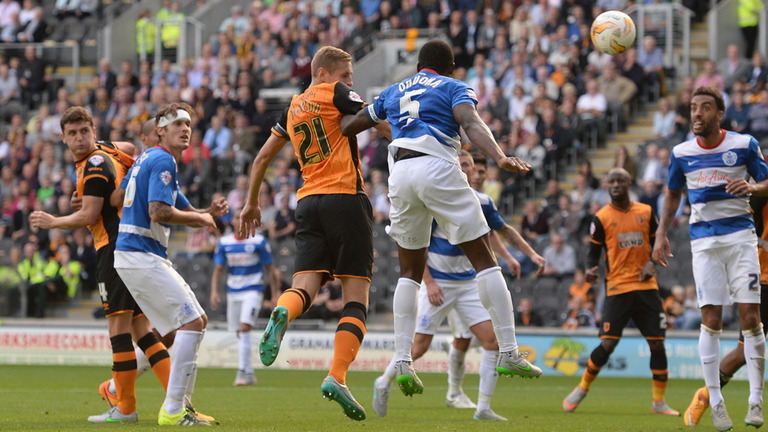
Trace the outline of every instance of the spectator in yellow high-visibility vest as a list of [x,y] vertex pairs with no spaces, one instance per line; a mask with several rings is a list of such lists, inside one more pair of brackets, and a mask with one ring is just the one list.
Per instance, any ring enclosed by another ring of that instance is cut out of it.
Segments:
[[182,25],[186,15],[180,11],[180,5],[178,1],[163,0],[163,7],[157,11],[156,17],[158,20],[169,21],[175,21],[162,23],[160,27],[160,33],[163,49],[163,58],[173,57],[176,53],[176,50],[183,26]]
[[745,57],[751,58],[754,52],[756,40],[758,33],[758,25],[760,17],[760,11],[764,9],[764,4],[762,0],[738,0],[738,21],[745,43]]
[[47,261],[41,258],[37,250],[37,245],[33,242],[27,242],[24,247],[24,254],[25,258],[19,263],[18,268],[21,278],[28,283],[27,291],[28,301],[28,316],[39,318],[43,318],[45,308],[49,295],[56,295],[56,286],[53,279],[57,276],[60,265],[53,258]]
[[135,27],[136,37],[136,45],[137,53],[140,59],[142,52],[145,52],[149,61],[152,62],[155,49],[156,31],[156,27],[149,9],[143,9],[138,15]]
[[81,263],[72,259],[70,247],[66,244],[62,244],[57,248],[58,262],[60,267],[54,280],[57,288],[55,292],[61,292],[66,291],[67,298],[75,298],[78,286],[80,283],[82,267]]

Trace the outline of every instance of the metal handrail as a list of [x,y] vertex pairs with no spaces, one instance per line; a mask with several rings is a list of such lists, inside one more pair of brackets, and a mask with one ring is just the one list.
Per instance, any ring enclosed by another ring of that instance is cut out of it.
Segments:
[[78,43],[70,40],[71,41],[57,42],[20,43],[0,43],[0,51],[16,50],[23,51],[26,46],[33,45],[36,51],[36,55],[38,58],[42,56],[44,50],[49,49],[55,49],[68,48],[72,50],[72,67],[73,71],[71,75],[76,85],[79,81],[80,71],[80,47]]
[[[637,30],[637,44],[641,43],[645,35],[645,16],[649,13],[664,13],[666,22],[664,41],[664,62],[666,67],[674,67],[684,75],[689,75],[691,71],[690,49],[691,45],[691,32],[690,23],[693,12],[681,4],[677,3],[667,3],[667,4],[633,5],[623,11],[635,19]],[[675,48],[680,48],[681,59],[675,55]],[[675,37],[675,30],[679,30],[681,34],[680,38]],[[679,22],[675,20],[677,14]]]
[[[202,49],[203,40],[202,33],[205,28],[205,24],[193,17],[188,16],[183,19],[175,19],[165,20],[156,18],[152,20],[155,26],[155,39],[154,62],[156,66],[160,65],[162,58],[162,48],[161,29],[163,24],[170,23],[177,23],[181,25],[191,25],[193,28],[194,41],[193,56],[198,58]],[[187,35],[186,26],[181,30],[176,52],[177,58],[177,64],[181,64],[186,56],[187,46]],[[146,46],[139,47],[139,60],[144,62],[147,58]],[[146,40],[146,26],[142,28],[144,40]]]

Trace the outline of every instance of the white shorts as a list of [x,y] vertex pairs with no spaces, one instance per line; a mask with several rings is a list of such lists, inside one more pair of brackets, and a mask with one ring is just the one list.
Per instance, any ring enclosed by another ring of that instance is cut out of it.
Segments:
[[466,338],[471,338],[472,334],[468,329],[482,322],[491,320],[489,313],[482,304],[479,297],[476,280],[468,281],[455,281],[439,280],[438,283],[444,292],[444,303],[440,306],[434,306],[429,302],[426,285],[423,281],[419,293],[418,318],[417,322],[416,333],[434,335],[445,318],[449,316],[449,312],[455,311],[456,317],[448,320],[460,325],[456,328],[452,327],[453,337]]
[[457,164],[434,156],[427,155],[395,162],[389,177],[390,218],[391,222],[388,233],[402,248],[412,250],[422,249],[430,245],[431,224],[434,219],[447,236],[450,243],[456,245],[476,239],[491,231],[483,215],[480,203],[474,191],[470,188],[465,175]]
[[162,336],[203,316],[205,312],[197,300],[194,293],[189,286],[172,266],[170,261],[149,253],[115,251],[115,267],[119,275],[136,301],[151,323]]
[[744,303],[759,304],[761,291],[760,280],[760,268],[758,259],[757,244],[756,239],[754,242],[742,243],[734,245],[703,250],[692,253],[692,268],[697,291],[699,308],[706,305],[728,305],[732,303]]
[[262,304],[263,296],[263,292],[253,290],[241,291],[243,292],[227,293],[227,330],[236,332],[240,330],[241,324],[247,324],[253,328]]

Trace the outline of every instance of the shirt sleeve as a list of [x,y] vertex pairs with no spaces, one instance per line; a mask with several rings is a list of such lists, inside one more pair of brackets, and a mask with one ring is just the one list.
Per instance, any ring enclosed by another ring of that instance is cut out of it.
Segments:
[[84,167],[83,174],[83,195],[100,197],[103,198],[108,197],[114,189],[115,174],[111,162],[106,155],[97,153],[90,156]]
[[765,160],[761,151],[758,143],[755,138],[751,138],[749,145],[747,164],[747,169],[750,175],[758,182],[765,180],[768,176],[768,165]]
[[132,172],[133,168],[131,167],[121,181],[119,188],[126,191],[128,183],[132,174]]
[[188,199],[183,193],[179,187],[178,184],[178,180],[177,182],[177,195],[175,204],[175,208],[182,211],[188,208],[191,204]]
[[170,206],[174,206],[175,202],[174,197],[174,192],[176,192],[177,185],[175,175],[176,167],[172,157],[169,155],[155,159],[154,163],[151,167],[148,190],[148,202],[156,201],[165,203]]
[[451,106],[452,108],[456,106],[461,103],[472,103],[475,107],[478,103],[478,99],[476,95],[475,91],[466,84],[460,81],[455,81],[453,90],[451,93],[451,99],[452,97]]
[[505,224],[504,220],[500,215],[492,200],[489,198],[488,203],[482,204],[482,209],[487,222],[490,228],[495,231],[501,229]]
[[213,259],[214,264],[222,266],[226,266],[227,264],[226,257],[223,246],[222,247],[221,241],[219,241],[214,252]]
[[673,151],[671,153],[668,180],[668,190],[678,191],[683,189],[686,183],[685,175]]
[[387,89],[378,96],[374,98],[374,102],[365,108],[365,113],[371,123],[378,124],[387,119],[385,107],[385,104],[388,92]]
[[601,221],[598,216],[594,216],[590,225],[590,234],[592,243],[601,245],[605,244],[605,235],[604,228]]
[[287,140],[290,140],[290,137],[287,131],[287,116],[289,108],[286,108],[282,113],[277,123],[273,127],[271,131],[274,135]]
[[266,266],[272,264],[273,264],[273,258],[271,252],[271,248],[266,238],[264,238],[262,242],[262,246],[259,250],[259,255],[262,266]]
[[362,109],[364,102],[360,96],[351,88],[339,80],[334,87],[334,93],[333,102],[337,109],[343,114],[353,115]]

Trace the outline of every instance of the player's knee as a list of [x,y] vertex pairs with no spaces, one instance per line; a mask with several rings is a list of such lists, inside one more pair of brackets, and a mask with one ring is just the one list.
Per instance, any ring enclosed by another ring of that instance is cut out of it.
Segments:
[[495,337],[494,337],[489,340],[481,340],[482,348],[488,351],[497,351],[499,350],[499,346],[497,341]]
[[612,353],[617,345],[618,344],[618,340],[614,339],[602,339],[600,345],[605,351],[608,355],[612,354]]
[[242,333],[248,332],[251,330],[251,326],[250,325],[245,323],[241,323],[240,326],[239,332]]
[[742,319],[741,325],[743,329],[748,329],[747,332],[752,332],[757,331],[755,334],[762,332],[761,322],[759,316],[759,314],[755,313],[746,314]]
[[660,351],[665,352],[665,348],[664,341],[663,339],[661,340],[648,340],[649,347],[650,351],[655,352],[656,352]]
[[[463,352],[467,352],[469,348],[471,341],[471,339],[461,338],[454,338],[453,343],[453,347],[457,350]],[[484,340],[480,339],[482,344],[484,344]]]

